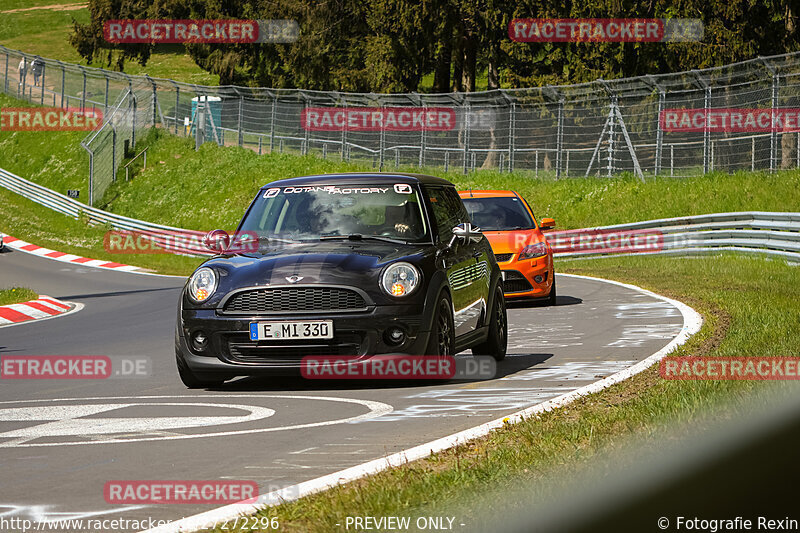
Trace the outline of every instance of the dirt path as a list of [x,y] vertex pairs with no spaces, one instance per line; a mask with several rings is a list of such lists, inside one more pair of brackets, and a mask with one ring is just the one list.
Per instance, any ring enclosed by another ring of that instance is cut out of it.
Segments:
[[71,11],[81,9],[89,5],[85,1],[80,3],[66,4],[56,4],[44,6],[37,6],[26,8],[21,8],[3,11],[0,11],[0,14],[6,14],[39,10]]

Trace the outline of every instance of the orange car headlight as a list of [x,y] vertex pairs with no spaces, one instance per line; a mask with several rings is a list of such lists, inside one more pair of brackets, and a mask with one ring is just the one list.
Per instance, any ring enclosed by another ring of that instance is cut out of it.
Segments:
[[212,269],[207,267],[202,267],[193,274],[189,280],[188,285],[188,293],[191,299],[199,304],[205,301],[213,294],[216,289],[218,281],[216,272]]
[[386,293],[395,297],[403,297],[409,295],[416,289],[420,282],[420,273],[418,269],[410,263],[402,262],[398,262],[389,266],[384,272],[381,279],[381,285]]
[[547,256],[547,246],[543,243],[534,243],[536,244],[531,244],[525,247],[520,254],[519,258],[520,260],[531,259],[539,257]]

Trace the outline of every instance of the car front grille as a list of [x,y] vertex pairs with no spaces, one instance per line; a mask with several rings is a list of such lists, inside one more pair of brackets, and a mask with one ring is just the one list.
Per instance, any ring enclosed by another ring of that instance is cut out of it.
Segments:
[[509,261],[513,257],[514,253],[504,253],[502,254],[495,254],[496,261],[499,263],[500,262],[505,262]]
[[250,341],[247,335],[228,335],[224,341],[228,357],[232,362],[257,364],[299,364],[304,356],[348,356],[359,355],[364,340],[362,335],[358,333],[342,333],[331,339],[324,340],[314,339],[287,341]]
[[515,270],[505,270],[505,279],[503,283],[504,293],[524,292],[529,291],[533,288],[529,282],[524,276],[523,274]]
[[367,310],[367,305],[363,297],[353,289],[334,287],[287,287],[285,288],[272,288],[254,289],[240,292],[232,296],[225,304],[222,311],[225,314],[254,314],[318,312],[355,311]]

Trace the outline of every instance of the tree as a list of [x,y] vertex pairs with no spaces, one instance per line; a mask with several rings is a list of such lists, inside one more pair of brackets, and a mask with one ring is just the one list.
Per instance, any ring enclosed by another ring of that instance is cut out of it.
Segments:
[[[418,92],[426,77],[432,75],[434,92],[477,90],[480,73],[486,72],[487,88],[535,86],[581,82],[718,66],[759,56],[800,50],[797,0],[588,0],[581,2],[558,0],[386,0],[156,0],[89,0],[90,23],[75,23],[71,43],[85,59],[98,57],[118,70],[130,59],[145,65],[155,47],[149,44],[118,45],[103,40],[103,22],[113,19],[159,18],[208,19],[229,18],[298,20],[301,32],[298,42],[286,44],[186,44],[186,50],[201,68],[219,75],[221,84],[368,92]],[[615,18],[700,18],[705,26],[706,37],[698,43],[514,43],[507,35],[508,22],[514,18]]]
[[73,21],[73,32],[70,36],[70,44],[77,50],[80,55],[90,62],[96,57],[107,65],[119,70],[123,69],[126,60],[136,60],[142,65],[146,65],[152,51],[152,45],[146,44],[113,44],[105,40],[103,33],[103,23],[108,20],[121,19],[138,19],[147,18],[150,11],[150,3],[145,0],[94,0],[89,2],[90,20],[89,24],[83,24]]

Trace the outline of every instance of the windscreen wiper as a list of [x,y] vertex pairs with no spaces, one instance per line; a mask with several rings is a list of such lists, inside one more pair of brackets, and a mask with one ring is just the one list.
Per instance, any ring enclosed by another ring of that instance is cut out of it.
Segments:
[[270,242],[287,243],[289,244],[299,242],[294,239],[286,239],[274,237],[262,236],[258,237],[259,242],[265,242],[269,243]]
[[338,234],[334,235],[323,235],[318,238],[321,240],[331,240],[344,239],[356,241],[365,240],[376,240],[398,244],[407,244],[407,241],[392,238],[383,236],[356,234],[342,235]]

